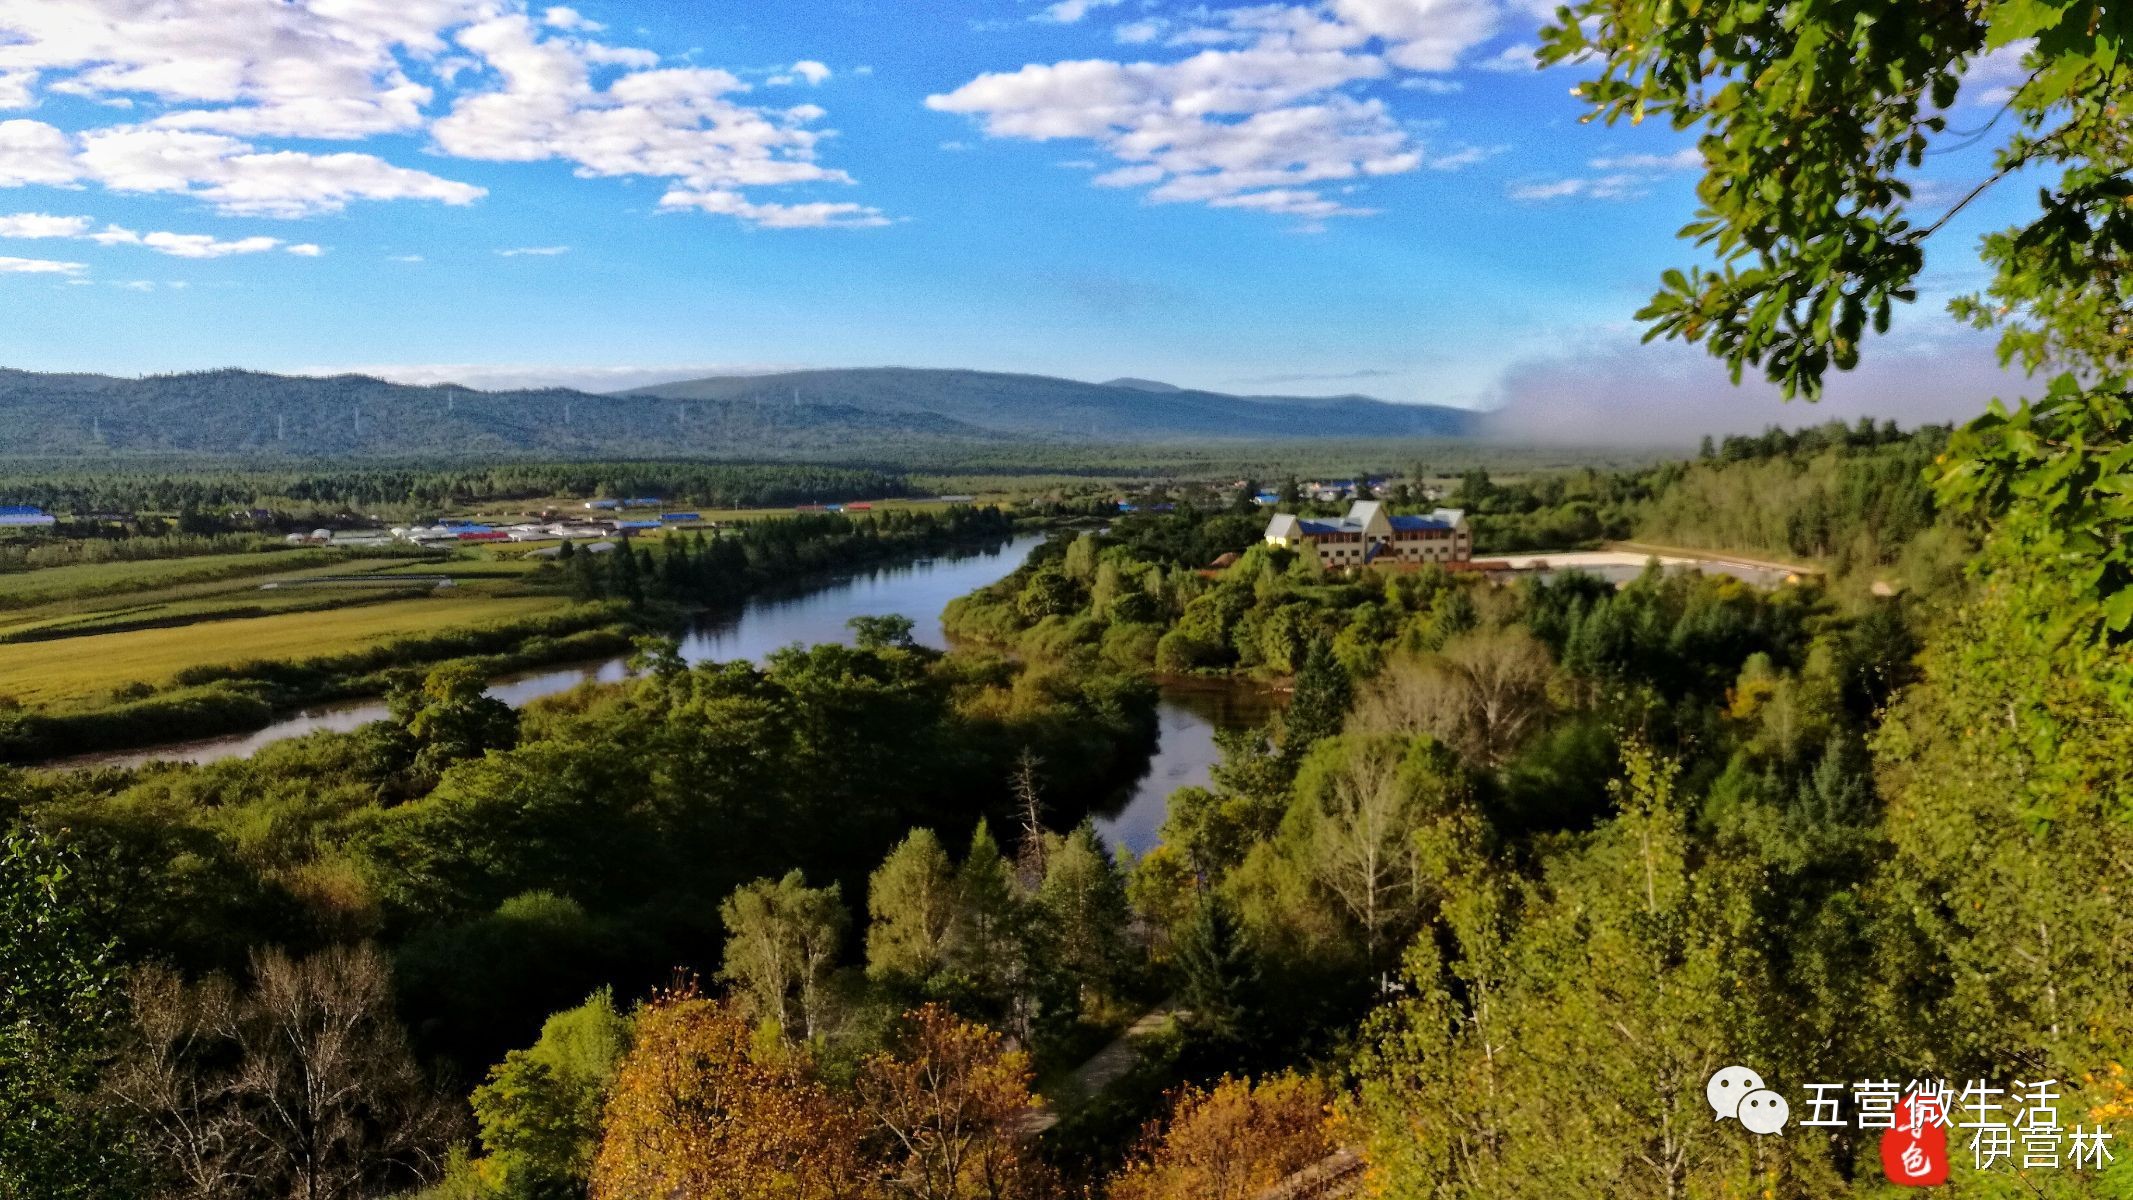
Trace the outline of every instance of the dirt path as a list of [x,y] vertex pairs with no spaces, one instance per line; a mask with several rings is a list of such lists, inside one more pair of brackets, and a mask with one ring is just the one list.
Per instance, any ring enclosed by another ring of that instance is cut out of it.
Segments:
[[1818,575],[1823,574],[1823,568],[1814,565],[1760,558],[1726,551],[1704,550],[1640,542],[1624,541],[1607,543],[1607,550],[1737,564],[1772,570]]
[[1042,1106],[1032,1110],[1025,1124],[1025,1131],[1032,1136],[1058,1123],[1058,1107],[1075,1107],[1087,1102],[1127,1075],[1139,1061],[1141,1041],[1162,1032],[1182,1011],[1167,1004],[1143,1014],[1121,1034],[1076,1068],[1059,1089],[1056,1097],[1047,1098]]

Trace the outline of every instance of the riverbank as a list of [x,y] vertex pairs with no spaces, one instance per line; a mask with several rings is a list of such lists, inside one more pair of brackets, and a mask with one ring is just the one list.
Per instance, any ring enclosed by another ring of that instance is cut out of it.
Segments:
[[[627,676],[628,633],[678,632],[680,652],[686,662],[761,660],[784,646],[850,639],[846,623],[856,616],[908,615],[916,620],[914,635],[924,645],[947,647],[937,616],[949,599],[1006,575],[1046,538],[1026,531],[1011,537],[916,548],[900,560],[870,563],[841,572],[818,572],[760,588],[740,601],[681,613],[669,611],[656,626],[630,626],[616,642],[568,655],[503,664],[490,671],[491,694],[515,707],[590,682],[618,682]],[[344,694],[295,704],[245,723],[123,745],[94,746],[35,764],[47,769],[130,767],[153,761],[206,762],[245,756],[275,742],[319,731],[345,732],[389,715],[384,701]]]
[[[811,515],[713,539],[671,544],[671,534],[636,548],[543,563],[499,551],[453,561],[447,569],[459,586],[379,605],[221,620],[206,614],[190,624],[150,631],[131,630],[0,649],[0,676],[28,679],[35,673],[29,656],[51,658],[76,675],[71,703],[0,709],[0,763],[64,766],[107,765],[120,751],[128,761],[148,761],[158,750],[250,740],[243,735],[317,719],[308,709],[384,695],[410,674],[459,660],[491,678],[519,674],[539,667],[621,661],[635,637],[715,624],[751,596],[805,592],[850,572],[1009,540],[1013,525],[996,510],[963,510],[944,519],[921,513],[878,521]],[[439,629],[438,620],[473,603],[513,605],[515,619]],[[398,631],[398,636],[365,633],[374,627]],[[175,648],[184,659],[157,656]]]
[[0,763],[35,765],[53,760],[210,738],[260,729],[304,707],[385,694],[405,673],[463,661],[485,674],[502,674],[625,651],[640,627],[627,612],[612,604],[569,606],[561,614],[385,642],[353,653],[287,660],[259,660],[179,671],[172,689],[118,700],[109,705],[77,711],[17,710],[0,714]]

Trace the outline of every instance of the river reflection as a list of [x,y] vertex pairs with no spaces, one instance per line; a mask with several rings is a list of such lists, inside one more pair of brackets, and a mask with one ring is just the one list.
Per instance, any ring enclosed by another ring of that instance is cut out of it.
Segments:
[[[848,621],[857,616],[905,615],[915,620],[914,638],[927,646],[947,648],[940,615],[949,601],[1008,576],[1046,538],[1024,534],[990,547],[868,569],[750,598],[736,609],[700,616],[682,637],[681,652],[687,662],[759,660],[786,646],[849,640]],[[1181,786],[1209,784],[1211,766],[1219,760],[1215,730],[1259,723],[1279,704],[1276,696],[1221,687],[1168,685],[1159,700],[1160,742],[1144,775],[1112,816],[1098,821],[1099,832],[1112,844],[1144,853],[1155,845],[1169,794]],[[250,733],[58,761],[52,767],[136,766],[153,761],[209,762],[250,755],[275,742],[319,731],[347,732],[390,715],[382,699],[308,709]],[[623,659],[613,659],[504,677],[491,681],[490,694],[516,707],[594,680],[613,683],[627,677]]]
[[[759,660],[786,646],[848,640],[847,621],[856,616],[902,614],[915,620],[915,640],[938,649],[947,646],[939,618],[949,600],[999,580],[1017,568],[1046,537],[1029,533],[980,549],[963,549],[913,561],[873,567],[752,597],[735,609],[700,616],[682,638],[681,651],[687,662]],[[152,761],[208,762],[249,755],[274,742],[319,731],[347,732],[390,715],[382,699],[316,706],[249,733],[69,759],[47,764],[54,767],[133,766]],[[506,676],[491,682],[490,694],[516,707],[592,680],[615,682],[627,676],[623,658]]]
[[1211,769],[1222,758],[1214,737],[1218,730],[1242,728],[1263,722],[1282,705],[1282,697],[1276,694],[1217,685],[1165,684],[1159,700],[1159,744],[1144,775],[1114,815],[1096,820],[1097,830],[1110,845],[1145,854],[1157,844],[1170,794],[1181,787],[1211,785]]

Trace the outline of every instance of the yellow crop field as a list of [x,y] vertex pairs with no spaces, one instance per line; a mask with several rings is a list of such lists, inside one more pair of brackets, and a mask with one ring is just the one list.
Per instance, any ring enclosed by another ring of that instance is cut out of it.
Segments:
[[437,595],[333,610],[294,613],[0,646],[0,695],[40,708],[105,697],[114,689],[136,681],[160,687],[185,668],[261,659],[299,660],[332,656],[379,643],[467,626],[503,623],[558,609],[568,602],[555,596]]

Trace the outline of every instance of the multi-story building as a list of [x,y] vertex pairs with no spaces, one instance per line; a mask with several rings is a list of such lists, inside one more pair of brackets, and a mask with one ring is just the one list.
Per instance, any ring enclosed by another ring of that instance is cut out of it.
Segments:
[[1439,508],[1426,515],[1400,516],[1387,513],[1379,501],[1355,501],[1345,516],[1331,520],[1310,519],[1284,513],[1273,516],[1264,535],[1268,544],[1291,549],[1311,548],[1327,567],[1355,567],[1382,561],[1406,563],[1450,563],[1470,561],[1472,553],[1471,534],[1463,510]]

